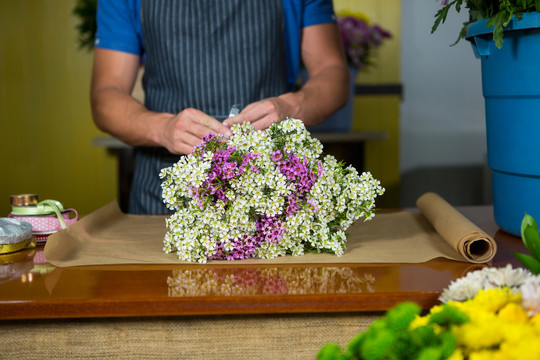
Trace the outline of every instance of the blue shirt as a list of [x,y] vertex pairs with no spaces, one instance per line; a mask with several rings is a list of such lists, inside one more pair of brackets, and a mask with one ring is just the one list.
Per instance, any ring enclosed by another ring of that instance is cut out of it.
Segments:
[[[144,43],[142,35],[141,19],[140,14],[141,0],[99,0],[97,14],[97,29],[95,46],[99,48],[121,51],[137,55],[144,56]],[[287,77],[289,85],[293,87],[297,80],[300,64],[300,36],[302,28],[313,25],[335,22],[332,0],[281,0],[284,17],[284,30],[285,50],[287,66]]]

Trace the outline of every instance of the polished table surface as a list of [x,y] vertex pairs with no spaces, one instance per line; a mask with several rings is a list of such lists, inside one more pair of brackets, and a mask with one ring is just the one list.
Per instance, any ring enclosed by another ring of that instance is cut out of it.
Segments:
[[[223,265],[162,265],[102,266],[59,268],[47,263],[43,256],[43,245],[34,249],[0,256],[0,319],[74,318],[148,316],[302,313],[319,312],[383,311],[402,301],[415,301],[426,309],[437,303],[441,291],[453,280],[472,270],[487,266],[440,259],[418,264],[371,264],[255,266],[243,265],[240,261]],[[493,219],[492,206],[474,206],[456,208],[494,238],[499,250],[489,266],[521,265],[513,257],[512,251],[527,252],[521,239],[499,230]]]

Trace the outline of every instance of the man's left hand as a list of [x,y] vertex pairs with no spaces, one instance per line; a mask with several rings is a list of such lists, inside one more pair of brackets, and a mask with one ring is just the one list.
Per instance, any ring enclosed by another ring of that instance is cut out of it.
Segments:
[[250,122],[256,130],[260,130],[268,128],[273,124],[281,121],[294,112],[290,105],[283,100],[277,97],[272,97],[255,102],[248,105],[236,116],[227,119],[222,123],[226,126],[230,127],[235,124],[246,122]]

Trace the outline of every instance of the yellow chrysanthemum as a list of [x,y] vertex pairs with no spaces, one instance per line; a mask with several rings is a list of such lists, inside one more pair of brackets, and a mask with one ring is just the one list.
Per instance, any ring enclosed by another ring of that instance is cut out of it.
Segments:
[[464,360],[464,356],[462,351],[460,348],[456,348],[454,352],[452,354],[447,360]]
[[508,359],[525,360],[536,360],[540,359],[540,333],[533,334],[529,333],[528,336],[523,337],[520,342],[504,343],[501,345],[500,352],[506,355]]
[[529,318],[520,303],[521,299],[520,294],[513,294],[511,290],[507,288],[495,289],[481,290],[473,299],[463,302],[450,302],[469,316],[470,322],[454,327],[453,331],[458,340],[458,345],[465,357],[471,360],[485,360],[540,359],[540,316]]
[[514,323],[504,322],[499,325],[497,325],[502,331],[504,339],[503,338],[503,343],[512,346],[519,344],[524,341],[524,339],[528,338],[536,333],[533,327],[528,323]]
[[510,322],[515,323],[526,323],[529,319],[525,311],[522,306],[516,303],[510,302],[500,310],[498,314],[499,319]]
[[497,317],[495,312],[489,311],[482,307],[471,303],[456,303],[455,305],[458,309],[462,311],[468,315],[472,323],[479,324],[491,322],[495,322]]
[[535,328],[537,332],[540,332],[540,313],[539,313],[535,315],[530,319],[530,322]]
[[468,359],[471,360],[511,360],[511,358],[508,358],[507,355],[497,350],[483,350],[475,352],[474,352],[470,354]]
[[[501,328],[498,324],[491,322],[481,322],[471,321],[471,322],[455,327],[454,332],[458,340],[458,343],[468,349],[475,350],[484,349],[496,346],[502,342],[503,338],[503,332]],[[497,319],[494,315],[492,319]]]
[[414,329],[418,327],[427,325],[429,320],[429,317],[427,316],[418,316],[411,322],[410,327],[412,329]]
[[519,304],[521,300],[521,296],[519,293],[515,294],[508,288],[493,288],[495,289],[480,290],[474,298],[468,301],[464,302],[465,305],[481,308],[485,311],[497,312],[507,304],[511,302],[517,303]]

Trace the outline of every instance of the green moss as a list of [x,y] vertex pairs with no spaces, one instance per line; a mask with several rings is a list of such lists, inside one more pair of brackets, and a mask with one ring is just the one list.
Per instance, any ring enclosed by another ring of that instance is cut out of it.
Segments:
[[442,356],[442,352],[441,348],[437,347],[428,347],[421,349],[421,350],[418,355],[417,360],[435,360],[444,359]]
[[332,343],[328,343],[320,349],[317,355],[316,359],[319,360],[333,360],[348,359],[343,357],[342,350],[340,346],[336,344]]
[[407,329],[412,321],[419,315],[421,311],[420,307],[416,304],[411,302],[406,302],[398,305],[392,309],[387,312],[386,317],[388,327],[394,331],[402,331]]
[[360,353],[362,359],[369,360],[374,360],[385,359],[388,352],[397,337],[395,333],[388,329],[379,329],[379,330],[371,332],[365,339],[362,347]]
[[469,320],[468,316],[457,308],[451,305],[444,304],[439,312],[432,314],[429,319],[429,324],[437,324],[443,326],[448,326],[454,324],[462,324],[468,322]]
[[433,360],[446,359],[454,352],[457,342],[456,338],[451,332],[450,327],[454,324],[459,324],[468,321],[468,317],[456,308],[449,305],[443,305],[441,311],[430,315],[427,324],[411,329],[410,324],[421,313],[421,308],[416,304],[408,302],[400,304],[387,312],[384,317],[376,320],[366,331],[355,336],[349,343],[344,353],[338,345],[328,344],[322,348],[318,355],[317,359],[324,360],[344,359],[361,360]]

